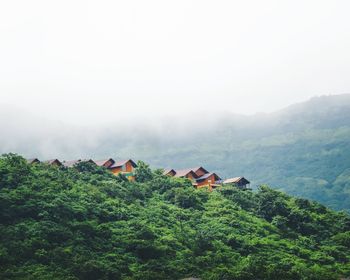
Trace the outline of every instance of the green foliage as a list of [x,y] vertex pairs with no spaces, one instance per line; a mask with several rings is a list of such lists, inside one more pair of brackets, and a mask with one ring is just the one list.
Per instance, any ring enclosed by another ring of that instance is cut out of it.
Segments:
[[7,154],[3,156],[4,160],[0,162],[0,188],[15,188],[21,183],[25,181],[30,172],[30,170],[24,158],[16,156],[15,154]]
[[137,182],[141,182],[142,183],[152,179],[153,175],[149,165],[148,165],[142,161],[138,161],[137,166],[135,169],[135,178]]
[[189,180],[164,176],[158,171],[152,172],[146,164],[140,163],[136,173],[136,182],[131,182],[121,176],[114,176],[105,169],[93,166],[87,163],[80,163],[73,168],[58,168],[43,164],[28,165],[21,157],[14,155],[4,155],[0,160],[0,279],[181,279],[187,277],[198,277],[202,279],[318,279],[330,280],[350,276],[350,217],[347,213],[333,211],[315,202],[289,196],[262,185],[257,192],[244,191],[234,187],[222,187],[212,192],[194,189]]

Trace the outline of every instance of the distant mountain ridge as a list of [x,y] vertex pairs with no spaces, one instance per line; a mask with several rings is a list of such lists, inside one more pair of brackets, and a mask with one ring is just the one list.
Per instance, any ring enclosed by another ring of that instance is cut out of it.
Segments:
[[29,157],[49,158],[54,157],[70,158],[81,157],[103,157],[107,156],[128,157],[145,160],[156,167],[183,168],[200,165],[219,173],[223,177],[231,175],[244,176],[252,181],[252,186],[266,183],[276,188],[283,186],[282,190],[295,195],[317,200],[333,208],[350,210],[350,94],[315,97],[306,102],[296,104],[274,113],[245,116],[225,113],[216,116],[208,115],[194,116],[190,118],[159,120],[159,123],[143,121],[97,127],[75,127],[53,122],[30,121],[30,117],[13,119],[9,122],[5,115],[1,115],[0,126],[3,136],[0,140],[0,153],[16,152]]

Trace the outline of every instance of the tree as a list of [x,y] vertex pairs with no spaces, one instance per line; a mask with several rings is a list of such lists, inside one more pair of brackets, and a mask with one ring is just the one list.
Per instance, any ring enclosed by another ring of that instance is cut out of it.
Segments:
[[137,163],[137,167],[135,169],[135,177],[136,181],[142,183],[150,180],[153,178],[153,174],[148,164],[147,164],[142,161],[138,161]]

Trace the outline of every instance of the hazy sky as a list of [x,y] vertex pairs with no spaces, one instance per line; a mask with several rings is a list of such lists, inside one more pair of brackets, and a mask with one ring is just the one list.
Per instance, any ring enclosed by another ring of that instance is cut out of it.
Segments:
[[350,93],[350,1],[322,0],[231,1],[151,0],[100,1],[78,0],[43,1],[33,0],[0,1],[0,103],[17,106],[47,117],[75,123],[89,123],[138,116],[208,112],[212,114],[222,111],[231,111],[240,113],[269,112],[316,95]]

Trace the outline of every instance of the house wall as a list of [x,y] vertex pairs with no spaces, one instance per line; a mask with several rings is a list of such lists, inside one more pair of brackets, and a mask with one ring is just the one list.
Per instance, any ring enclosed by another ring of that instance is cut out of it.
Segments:
[[204,180],[200,182],[197,182],[197,188],[199,188],[207,186],[211,187],[211,184],[215,184],[215,178],[214,174],[210,176]]
[[126,172],[133,172],[134,168],[132,165],[132,164],[129,160],[126,164]]
[[62,164],[56,160],[52,162],[51,165],[56,166],[62,166]]
[[[110,170],[114,175],[118,175],[120,173],[129,173],[134,171],[134,167],[133,167],[131,162],[129,160],[127,163],[120,167],[111,168]],[[133,176],[128,176],[128,179],[132,181],[136,178]]]
[[175,176],[176,173],[173,171],[168,172],[166,175],[171,176]]
[[185,176],[185,177],[191,180],[195,180],[194,176],[190,173]]

